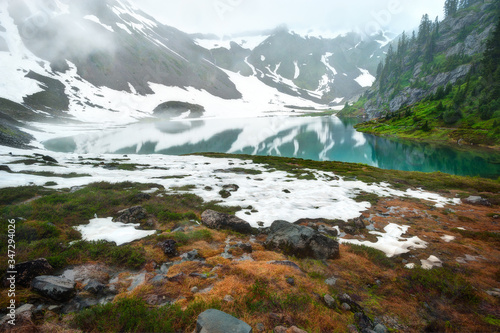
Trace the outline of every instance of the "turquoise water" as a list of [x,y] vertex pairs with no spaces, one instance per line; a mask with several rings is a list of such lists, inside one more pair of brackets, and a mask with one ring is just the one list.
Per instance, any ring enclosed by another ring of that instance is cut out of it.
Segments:
[[452,174],[496,178],[500,177],[500,154],[496,152],[466,149],[462,147],[444,146],[432,144],[395,141],[357,132],[354,128],[355,120],[342,120],[336,117],[268,117],[266,118],[218,119],[174,121],[140,122],[121,128],[50,140],[44,143],[47,149],[62,152],[92,153],[147,154],[159,154],[178,155],[199,152],[213,152],[291,157],[325,161],[337,161],[361,163],[386,169],[429,172],[439,171]]

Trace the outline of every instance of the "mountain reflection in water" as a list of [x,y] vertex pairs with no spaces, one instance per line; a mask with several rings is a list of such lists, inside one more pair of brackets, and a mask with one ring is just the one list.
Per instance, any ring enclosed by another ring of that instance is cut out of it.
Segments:
[[122,128],[85,134],[76,136],[49,140],[44,143],[48,150],[80,153],[155,154],[179,155],[200,152],[215,152],[241,154],[282,156],[323,161],[336,161],[362,163],[386,169],[429,172],[438,171],[454,174],[497,178],[500,174],[500,154],[492,151],[461,150],[453,147],[422,143],[411,143],[390,140],[357,132],[353,127],[355,120],[343,120],[333,117],[278,117],[194,120],[176,121],[139,122]]

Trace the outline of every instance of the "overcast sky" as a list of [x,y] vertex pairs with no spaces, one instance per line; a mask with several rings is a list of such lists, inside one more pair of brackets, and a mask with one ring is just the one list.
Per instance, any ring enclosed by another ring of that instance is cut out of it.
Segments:
[[428,13],[432,20],[437,16],[443,19],[443,12],[444,0],[313,0],[132,0],[139,7],[165,24],[172,26],[189,33],[213,33],[218,35],[233,34],[248,31],[270,29],[285,23],[292,30],[298,32],[306,32],[311,29],[318,31],[330,32],[334,33],[339,32],[356,31],[368,34],[379,28],[390,29],[394,34],[417,27],[423,14]]

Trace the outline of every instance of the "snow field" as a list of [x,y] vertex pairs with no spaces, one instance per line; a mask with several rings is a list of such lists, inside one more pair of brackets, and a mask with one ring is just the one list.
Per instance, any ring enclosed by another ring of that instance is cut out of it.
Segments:
[[[394,196],[418,198],[433,202],[437,206],[460,204],[460,199],[449,199],[436,194],[420,190],[397,191],[385,183],[369,184],[359,181],[346,180],[332,173],[314,170],[304,170],[313,174],[316,179],[298,179],[286,172],[268,170],[264,165],[256,164],[251,161],[225,158],[211,158],[200,156],[130,155],[125,163],[138,165],[138,171],[111,170],[84,164],[91,158],[103,158],[106,164],[124,156],[107,154],[100,155],[90,154],[83,155],[81,160],[77,154],[49,153],[59,162],[59,166],[8,164],[12,171],[17,172],[25,170],[38,171],[48,171],[60,174],[68,174],[72,172],[91,175],[86,177],[70,178],[46,177],[0,171],[0,188],[27,185],[37,185],[42,186],[49,180],[58,183],[51,188],[64,188],[80,186],[102,181],[113,183],[128,181],[142,183],[156,183],[165,187],[168,192],[183,192],[176,189],[188,185],[195,187],[188,191],[195,194],[207,201],[220,201],[222,205],[243,207],[236,215],[256,227],[260,221],[269,226],[276,220],[296,221],[303,218],[317,218],[349,220],[358,217],[371,205],[367,202],[357,202],[353,199],[361,192],[372,193],[382,197]],[[341,239],[345,243],[360,244],[376,248],[386,253],[389,257],[407,252],[411,249],[424,248],[427,244],[417,237],[403,238],[409,227],[390,224],[384,228],[385,233],[372,231],[380,239],[375,243]],[[121,225],[112,225],[110,220],[92,220],[88,238],[96,233],[96,223],[100,223],[108,235],[116,228],[118,237],[113,236],[113,241],[130,239],[130,233],[136,234],[131,229],[121,230]],[[8,163],[22,158],[14,155],[24,155],[26,151],[0,147],[1,163]],[[240,188],[224,200],[219,193],[225,186],[235,184]],[[31,152],[46,154],[45,150]],[[259,170],[262,174],[250,174]],[[180,178],[167,178],[176,175]],[[244,173],[244,168],[250,172]]]

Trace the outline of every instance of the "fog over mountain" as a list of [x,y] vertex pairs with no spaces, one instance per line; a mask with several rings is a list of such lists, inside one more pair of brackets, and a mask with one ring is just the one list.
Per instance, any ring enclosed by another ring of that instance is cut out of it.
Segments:
[[219,35],[232,34],[256,30],[269,29],[284,24],[296,32],[318,31],[324,34],[354,31],[369,34],[381,29],[388,29],[398,33],[404,30],[410,30],[417,26],[422,16],[427,13],[432,18],[439,16],[443,19],[443,10],[444,0],[376,0],[333,1],[323,0],[274,0],[270,1],[260,0],[192,0],[188,2],[179,0],[160,1],[156,0],[135,0],[136,5],[148,12],[153,13],[162,23],[173,26],[188,33],[213,33]]

